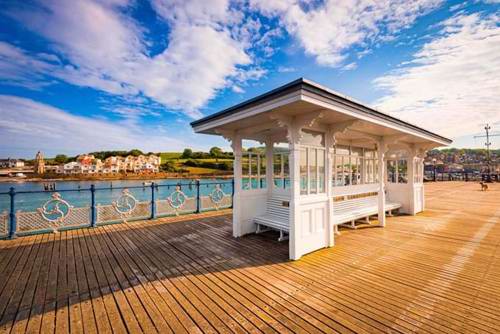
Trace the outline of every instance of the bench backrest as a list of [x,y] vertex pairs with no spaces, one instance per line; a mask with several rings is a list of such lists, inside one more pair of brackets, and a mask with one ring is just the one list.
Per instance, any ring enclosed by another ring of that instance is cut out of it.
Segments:
[[267,214],[271,216],[278,217],[282,218],[284,220],[288,220],[290,211],[289,204],[289,199],[281,197],[277,197],[273,196],[267,200]]
[[333,203],[334,212],[345,212],[364,207],[372,207],[378,205],[378,200],[377,196],[368,196],[370,197],[365,197],[345,200],[339,201]]

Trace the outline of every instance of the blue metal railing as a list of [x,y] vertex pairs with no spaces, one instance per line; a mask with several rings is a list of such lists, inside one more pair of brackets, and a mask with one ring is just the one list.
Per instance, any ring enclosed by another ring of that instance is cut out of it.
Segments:
[[[158,184],[153,182],[147,185],[120,187],[97,187],[93,184],[88,188],[51,190],[18,191],[12,186],[8,192],[0,192],[0,196],[8,196],[8,212],[0,215],[2,227],[0,231],[0,238],[14,238],[19,235],[41,233],[72,228],[93,227],[113,222],[150,219],[154,219],[161,216],[175,215],[189,213],[200,213],[206,211],[233,207],[234,181],[232,180],[205,182],[195,181],[170,184]],[[116,190],[120,190],[119,197],[113,196],[112,191],[116,195]]]

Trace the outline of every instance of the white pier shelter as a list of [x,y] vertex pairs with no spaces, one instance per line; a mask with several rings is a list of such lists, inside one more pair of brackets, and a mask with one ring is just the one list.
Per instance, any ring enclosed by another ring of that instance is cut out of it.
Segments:
[[[385,226],[387,214],[394,210],[413,215],[424,210],[423,171],[423,158],[426,151],[432,148],[450,144],[451,140],[368,107],[350,98],[305,79],[300,79],[227,109],[191,123],[196,133],[220,135],[230,141],[234,154],[234,175],[233,236],[237,237],[271,228],[280,231],[280,239],[289,239],[289,253],[291,259],[298,259],[305,254],[321,248],[333,246],[336,228],[340,223],[354,228],[361,222],[370,222],[370,216],[378,216],[378,226]],[[265,152],[242,150],[242,140],[255,140],[265,145]],[[288,149],[283,149],[283,143],[288,144]]]

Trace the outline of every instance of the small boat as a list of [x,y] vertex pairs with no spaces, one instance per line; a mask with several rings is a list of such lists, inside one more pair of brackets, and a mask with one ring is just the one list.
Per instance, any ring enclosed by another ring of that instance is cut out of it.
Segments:
[[145,186],[151,186],[152,184],[152,182],[148,181],[142,183],[144,187]]

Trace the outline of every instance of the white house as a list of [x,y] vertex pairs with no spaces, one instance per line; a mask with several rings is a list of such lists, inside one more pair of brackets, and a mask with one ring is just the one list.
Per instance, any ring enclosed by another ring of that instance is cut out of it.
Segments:
[[[235,182],[233,220],[233,236],[238,237],[270,228],[280,231],[281,239],[289,238],[289,255],[291,259],[299,259],[302,255],[321,248],[333,246],[336,228],[340,223],[354,228],[360,220],[367,221],[370,216],[377,215],[378,225],[385,226],[387,212],[398,209],[405,213],[414,215],[424,209],[423,174],[423,158],[427,149],[450,144],[451,140],[368,107],[350,98],[305,79],[300,79],[217,113],[191,123],[196,133],[221,135],[230,141],[235,156],[234,169]],[[258,141],[266,145],[265,154],[242,152],[243,139]],[[288,150],[278,149],[278,144],[288,143]]]
[[17,159],[13,159],[9,158],[7,159],[0,159],[0,168],[21,168],[25,166],[25,164],[23,160]]

